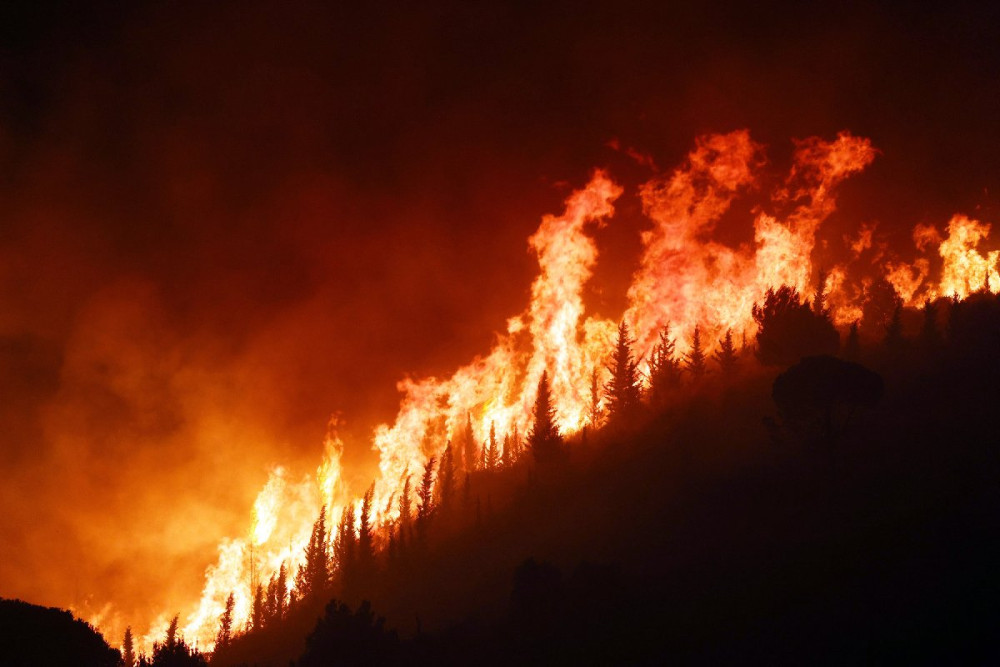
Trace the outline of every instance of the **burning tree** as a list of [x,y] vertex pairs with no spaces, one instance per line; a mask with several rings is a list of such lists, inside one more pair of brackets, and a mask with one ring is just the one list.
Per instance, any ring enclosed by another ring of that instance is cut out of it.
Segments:
[[605,387],[608,404],[608,419],[610,424],[620,424],[625,423],[634,417],[640,405],[640,388],[637,364],[632,355],[632,345],[636,342],[630,336],[626,323],[623,319],[619,325],[615,347],[609,369],[611,377]]
[[707,371],[706,355],[701,340],[700,325],[696,325],[693,333],[691,349],[686,358],[686,368],[696,380],[703,377]]
[[654,405],[661,405],[669,391],[679,385],[681,377],[681,366],[675,355],[675,342],[670,336],[670,326],[666,324],[658,331],[658,342],[654,347],[650,358],[649,369],[649,401]]
[[557,458],[561,450],[562,439],[555,421],[555,410],[552,404],[547,372],[543,372],[538,387],[538,391],[533,410],[534,420],[533,426],[528,436],[528,445],[537,463],[547,463]]
[[816,313],[807,302],[803,303],[797,291],[791,286],[783,285],[777,290],[768,288],[763,304],[754,304],[752,311],[753,318],[759,327],[757,335],[757,356],[762,364],[770,366],[790,366],[806,356],[822,354],[834,354],[839,350],[840,338],[831,321],[825,315]]

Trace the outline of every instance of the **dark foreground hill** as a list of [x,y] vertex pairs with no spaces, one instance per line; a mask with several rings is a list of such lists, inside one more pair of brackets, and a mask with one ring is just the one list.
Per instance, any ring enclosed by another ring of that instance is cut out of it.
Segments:
[[711,379],[684,389],[668,408],[619,433],[600,433],[573,444],[567,457],[542,468],[527,462],[506,471],[473,475],[467,503],[406,554],[379,561],[375,573],[333,592],[343,602],[323,609],[324,600],[306,601],[268,629],[236,639],[214,664],[286,664],[305,649],[301,664],[716,664],[997,664],[1000,652],[993,638],[1000,623],[1000,509],[999,365],[991,352],[980,358],[926,354],[915,349],[897,354],[875,354],[865,361],[884,378],[884,396],[874,409],[840,411],[836,429],[814,430],[782,418],[770,396],[776,372],[748,369],[739,380]]
[[7,667],[117,667],[121,656],[118,651],[109,647],[102,636],[86,622],[75,618],[69,611],[33,605],[19,600],[0,599],[0,665]]

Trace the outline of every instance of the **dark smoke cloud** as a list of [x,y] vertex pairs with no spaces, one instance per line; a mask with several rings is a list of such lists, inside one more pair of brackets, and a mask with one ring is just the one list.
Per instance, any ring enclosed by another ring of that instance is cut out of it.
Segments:
[[[313,467],[330,413],[344,413],[349,460],[360,483],[371,471],[366,439],[374,422],[393,417],[396,381],[405,373],[443,373],[489,346],[492,332],[523,307],[534,268],[524,238],[595,165],[610,165],[617,179],[637,181],[650,173],[607,145],[612,138],[653,156],[659,165],[677,164],[697,134],[748,126],[776,160],[787,159],[791,138],[844,130],[871,137],[883,153],[861,185],[843,192],[842,218],[880,222],[883,233],[903,239],[914,222],[941,222],[958,209],[995,221],[999,103],[995,9],[964,5],[941,14],[866,5],[849,10],[762,3],[709,11],[668,3],[627,5],[456,3],[364,10],[321,3],[139,4],[98,4],[87,9],[51,3],[3,11],[0,77],[0,406],[4,481],[0,488],[0,594],[53,604],[97,607],[113,599],[124,613],[160,608],[197,588],[219,536],[244,530],[248,506],[271,464]],[[631,195],[620,202],[621,220],[599,233],[603,252],[592,300],[614,314],[635,261],[638,204]]]

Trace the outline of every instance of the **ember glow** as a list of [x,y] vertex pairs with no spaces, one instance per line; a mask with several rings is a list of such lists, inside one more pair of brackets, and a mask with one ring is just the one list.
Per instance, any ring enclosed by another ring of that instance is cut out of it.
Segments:
[[[883,252],[872,257],[874,226],[859,220],[855,230],[842,235],[841,262],[821,267],[813,261],[820,229],[836,209],[838,188],[878,159],[878,149],[868,140],[845,131],[832,138],[813,137],[795,142],[791,166],[744,225],[753,230],[753,241],[734,246],[715,240],[715,226],[739,198],[764,186],[769,169],[766,149],[745,130],[699,137],[684,162],[668,173],[656,174],[636,189],[649,224],[641,239],[641,255],[627,292],[628,309],[611,319],[587,311],[583,292],[600,258],[594,231],[615,223],[615,204],[628,192],[609,171],[595,170],[589,181],[567,197],[562,211],[544,216],[527,243],[539,266],[526,308],[508,319],[507,330],[497,334],[494,347],[445,377],[404,378],[397,386],[403,397],[395,421],[375,427],[371,445],[378,456],[374,506],[380,531],[398,519],[396,499],[408,477],[417,475],[431,456],[439,457],[470,421],[480,447],[494,428],[497,434],[527,433],[539,378],[547,369],[559,428],[569,435],[588,425],[591,375],[603,373],[618,321],[623,317],[636,332],[638,356],[646,359],[661,327],[669,325],[682,354],[689,349],[695,326],[700,326],[709,352],[727,331],[750,340],[755,332],[751,309],[771,286],[791,285],[808,298],[820,291],[835,323],[843,328],[861,317],[861,305],[873,281],[886,279],[909,307],[930,299],[1000,288],[996,250],[990,250],[990,225],[958,213],[939,228],[922,224],[914,228],[915,257],[908,262]],[[254,503],[244,534],[224,538],[218,545],[218,561],[207,568],[203,593],[182,614],[183,633],[203,647],[211,647],[227,595],[234,592],[237,626],[249,619],[252,585],[274,575],[283,562],[292,573],[301,562],[312,524],[323,505],[334,522],[344,512],[358,512],[358,501],[343,480],[343,444],[332,421],[317,471],[303,479],[291,479],[283,467],[276,467]],[[170,613],[147,623],[146,646],[164,632]],[[470,470],[479,466],[476,460],[462,462]]]

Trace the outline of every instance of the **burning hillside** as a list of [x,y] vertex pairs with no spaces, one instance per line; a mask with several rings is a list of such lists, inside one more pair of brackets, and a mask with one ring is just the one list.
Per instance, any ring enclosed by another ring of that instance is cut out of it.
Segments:
[[[378,474],[364,503],[343,482],[342,444],[333,421],[315,476],[293,480],[283,468],[276,468],[258,495],[245,534],[220,541],[218,561],[208,568],[202,597],[181,613],[181,633],[204,648],[213,644],[228,595],[233,594],[233,627],[245,627],[252,619],[255,589],[287,571],[287,595],[295,596],[295,572],[302,567],[319,510],[324,506],[333,526],[346,514],[350,523],[373,522],[376,545],[384,550],[400,518],[400,496],[416,485],[428,462],[450,455],[458,471],[472,471],[512,459],[532,425],[532,411],[540,378],[547,372],[557,426],[566,435],[582,430],[601,414],[608,360],[621,319],[634,331],[641,372],[646,373],[661,332],[676,340],[676,354],[688,354],[697,330],[705,353],[714,352],[726,335],[749,342],[757,332],[752,310],[772,288],[788,285],[820,308],[842,331],[867,317],[865,305],[887,288],[897,306],[916,307],[929,300],[1000,290],[996,250],[990,249],[990,225],[959,213],[936,226],[916,225],[911,252],[894,252],[873,242],[872,227],[859,221],[838,250],[824,247],[824,256],[842,256],[841,262],[819,265],[815,260],[820,229],[836,209],[838,188],[879,158],[871,141],[845,131],[832,138],[813,137],[795,142],[791,165],[784,177],[774,179],[766,148],[742,130],[700,137],[683,163],[642,183],[636,191],[650,225],[642,235],[642,251],[627,294],[628,309],[611,319],[586,312],[584,288],[600,258],[592,231],[615,222],[615,204],[627,191],[609,171],[598,170],[566,199],[563,211],[544,216],[528,243],[539,264],[528,307],[511,317],[492,349],[444,377],[406,378],[397,385],[403,397],[394,423],[376,426],[371,445],[378,455]],[[715,227],[736,200],[773,183],[744,225],[752,229],[753,241],[733,246],[716,240]],[[147,623],[146,646],[163,634],[171,613]],[[336,551],[333,536],[326,537],[323,548]]]

